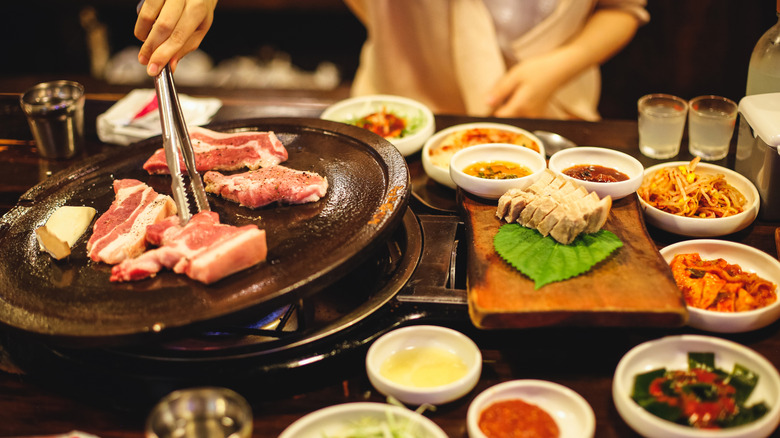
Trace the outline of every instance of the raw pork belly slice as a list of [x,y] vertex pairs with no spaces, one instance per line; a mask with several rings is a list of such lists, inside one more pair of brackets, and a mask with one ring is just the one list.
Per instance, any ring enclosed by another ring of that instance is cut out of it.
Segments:
[[218,172],[207,172],[204,176],[205,190],[210,193],[216,194],[246,207],[257,208],[276,202],[291,204],[298,204],[316,201],[325,196],[328,186],[327,179],[314,172],[300,171],[278,165],[232,175],[224,175]]
[[92,234],[87,244],[88,255],[93,261],[114,264],[118,263],[127,258],[135,257],[146,249],[146,232],[147,226],[157,223],[177,213],[174,201],[168,196],[159,194],[150,187],[140,181],[132,179],[114,180],[113,187],[116,196],[108,211],[99,217],[94,225]]
[[239,227],[219,223],[218,213],[208,211],[195,214],[184,227],[180,226],[178,217],[172,217],[149,227],[147,237],[149,243],[161,246],[148,251],[133,259],[127,259],[112,268],[110,280],[117,282],[138,280],[153,276],[164,267],[206,284],[212,283],[234,273],[252,266],[265,260],[267,251],[265,230],[261,230],[255,225],[247,225]]
[[543,236],[549,235],[562,244],[570,244],[580,233],[593,233],[601,229],[608,217],[612,201],[610,196],[600,199],[595,192],[589,192],[578,184],[555,175],[551,170],[545,170],[538,180],[525,189],[511,189],[499,198],[496,216],[509,223],[517,222],[524,226],[537,229]]
[[[188,129],[195,156],[196,168],[199,172],[210,170],[234,170],[246,168],[254,169],[276,165],[288,159],[287,150],[273,132],[260,132],[252,131],[232,133],[225,133],[213,131],[202,127],[189,127]],[[143,167],[149,174],[168,174],[169,170],[167,164],[164,149],[158,149],[146,162]],[[181,166],[185,168],[183,160]]]

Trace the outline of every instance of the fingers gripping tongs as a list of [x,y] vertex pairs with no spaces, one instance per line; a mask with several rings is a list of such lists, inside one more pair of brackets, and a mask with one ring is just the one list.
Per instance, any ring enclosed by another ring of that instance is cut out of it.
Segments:
[[[177,209],[181,224],[186,224],[194,213],[210,210],[208,202],[201,178],[196,169],[194,153],[175,87],[170,67],[166,65],[154,79],[161,123],[163,144],[167,163],[172,179],[172,193]],[[139,14],[145,0],[141,0],[138,4],[136,9]],[[193,201],[195,208],[190,208]],[[185,167],[183,173],[182,162]]]
[[[172,192],[182,226],[188,221],[193,213],[210,210],[207,198],[201,178],[196,169],[194,154],[191,142],[181,109],[170,69],[167,64],[154,79],[160,114],[163,144],[167,163],[172,179]],[[194,202],[194,208],[191,208],[191,202]],[[182,163],[186,166],[182,170]]]

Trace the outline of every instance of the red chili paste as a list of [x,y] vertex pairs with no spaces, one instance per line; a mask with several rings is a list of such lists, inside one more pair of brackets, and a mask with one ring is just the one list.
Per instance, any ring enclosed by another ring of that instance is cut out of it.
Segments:
[[559,436],[559,429],[553,418],[545,411],[537,406],[518,399],[498,401],[481,412],[478,425],[482,432],[489,438],[554,438]]

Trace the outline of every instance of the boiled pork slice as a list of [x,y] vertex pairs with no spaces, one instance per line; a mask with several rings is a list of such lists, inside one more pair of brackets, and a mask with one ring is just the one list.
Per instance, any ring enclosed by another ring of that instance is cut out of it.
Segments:
[[149,227],[147,237],[149,242],[160,247],[148,251],[135,258],[126,260],[112,268],[110,280],[117,282],[140,280],[154,275],[164,268],[171,269],[176,273],[183,274],[202,283],[209,284],[266,260],[267,251],[265,230],[261,230],[255,225],[247,225],[239,227],[219,223],[218,213],[206,211],[195,214],[185,226],[180,226],[178,217],[173,217]]
[[132,179],[114,180],[113,187],[116,196],[108,210],[98,218],[93,226],[93,230],[87,245],[88,256],[94,261],[115,264],[142,253],[146,248],[146,227],[178,213],[174,201],[168,196],[159,194],[150,187],[140,181]]
[[551,170],[545,170],[538,180],[525,189],[511,189],[499,198],[496,216],[509,223],[516,222],[526,227],[536,229],[544,236],[548,235],[563,244],[570,244],[580,233],[593,233],[601,229],[606,222],[611,206],[611,197],[607,196],[601,199],[593,192],[589,192],[577,183],[556,175]]
[[[264,132],[250,131],[230,133],[219,132],[200,127],[189,127],[188,129],[194,152],[197,171],[202,172],[209,170],[235,170],[247,168],[254,169],[276,165],[288,159],[288,153],[285,147],[273,132]],[[158,149],[146,162],[142,167],[151,174],[165,174],[169,173],[164,149]],[[181,167],[185,168],[182,160]]]
[[207,172],[203,177],[206,192],[215,194],[249,208],[258,208],[276,202],[287,204],[298,204],[318,201],[326,194],[328,187],[327,179],[314,172],[301,171],[278,165],[237,174],[229,175],[224,175],[218,172]]

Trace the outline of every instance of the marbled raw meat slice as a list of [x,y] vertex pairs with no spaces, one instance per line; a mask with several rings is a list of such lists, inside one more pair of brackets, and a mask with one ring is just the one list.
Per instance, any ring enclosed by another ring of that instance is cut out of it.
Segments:
[[298,204],[316,201],[325,196],[328,186],[327,179],[314,172],[301,171],[278,165],[237,174],[227,175],[211,171],[206,173],[203,178],[207,192],[215,194],[249,208],[258,208],[276,202],[288,204]]
[[[274,133],[269,131],[265,132],[251,131],[228,133],[219,132],[200,127],[189,127],[188,129],[194,152],[197,171],[202,172],[210,170],[236,170],[246,168],[253,169],[272,166],[287,160],[288,156],[287,150]],[[143,168],[151,174],[168,174],[169,170],[167,164],[164,149],[159,149],[144,163]],[[185,168],[182,160],[181,167]]]
[[218,213],[207,211],[195,214],[185,226],[180,226],[178,217],[173,217],[149,227],[147,237],[148,242],[160,246],[146,252],[135,258],[126,260],[112,268],[110,281],[133,281],[153,276],[164,267],[206,284],[210,284],[239,271],[246,269],[265,260],[267,253],[265,230],[261,230],[255,225],[246,225],[240,227],[219,223]]
[[109,209],[97,219],[93,227],[93,231],[87,244],[88,255],[93,261],[114,264],[118,263],[127,258],[135,257],[146,249],[146,232],[147,226],[157,223],[168,217],[176,214],[176,207],[174,201],[168,196],[159,194],[150,187],[140,181],[132,179],[114,180],[113,187],[116,196]]

